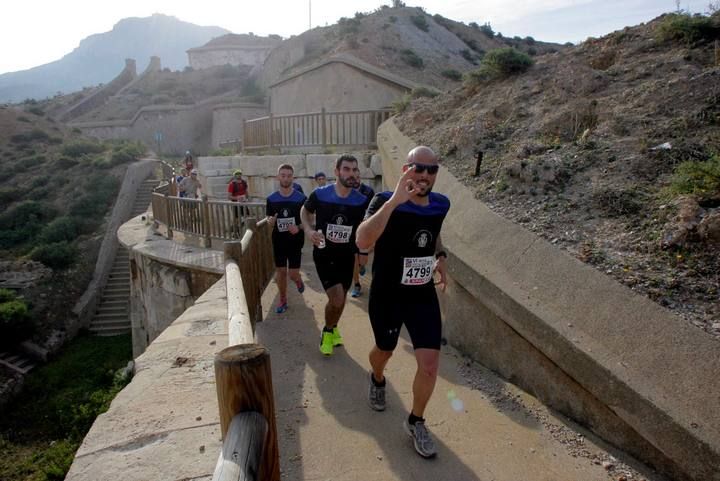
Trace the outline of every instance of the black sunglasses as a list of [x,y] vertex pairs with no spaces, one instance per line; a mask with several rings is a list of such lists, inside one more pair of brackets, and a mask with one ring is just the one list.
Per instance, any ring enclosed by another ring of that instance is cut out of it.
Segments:
[[435,164],[432,165],[416,163],[409,164],[414,167],[415,172],[420,174],[426,171],[430,175],[438,174],[437,173],[439,169],[439,165]]

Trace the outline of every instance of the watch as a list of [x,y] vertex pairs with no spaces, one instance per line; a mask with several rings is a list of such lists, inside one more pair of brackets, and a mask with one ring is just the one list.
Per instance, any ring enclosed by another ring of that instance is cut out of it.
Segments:
[[446,258],[446,260],[448,256],[447,253],[443,250],[442,250],[435,253],[435,258],[438,259],[441,257],[441,256]]

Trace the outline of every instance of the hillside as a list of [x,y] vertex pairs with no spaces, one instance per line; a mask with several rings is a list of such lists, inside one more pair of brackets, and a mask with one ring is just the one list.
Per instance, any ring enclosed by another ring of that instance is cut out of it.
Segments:
[[538,42],[529,37],[525,39],[500,37],[494,34],[489,26],[468,25],[425,12],[422,8],[406,7],[391,8],[383,6],[371,13],[358,13],[352,18],[341,18],[338,23],[327,27],[318,27],[285,41],[271,53],[265,63],[261,83],[266,87],[292,72],[340,53],[351,54],[368,63],[415,82],[445,90],[459,84],[460,74],[475,68],[484,54],[490,50],[511,45],[532,55],[540,55],[564,48],[556,44]]
[[173,17],[156,14],[145,18],[127,18],[118,22],[111,31],[90,36],[82,40],[77,48],[59,60],[23,71],[8,73],[0,75],[0,102],[18,102],[28,98],[40,99],[61,92],[72,92],[112,80],[121,70],[127,58],[137,59],[138,74],[145,69],[151,56],[160,56],[164,67],[181,71],[187,64],[187,49],[201,45],[213,38],[229,32],[219,27],[204,27],[181,21]]
[[[448,168],[497,213],[520,224],[642,294],[671,309],[691,323],[720,340],[720,116],[720,56],[713,43],[720,38],[720,13],[710,18],[668,14],[644,25],[625,29],[559,52],[536,58],[535,64],[522,74],[475,75],[453,91],[432,99],[415,99],[395,121],[407,135],[438,150]],[[485,153],[479,175],[475,177],[477,151]]]
[[[38,106],[32,106],[26,111],[16,108],[0,107],[0,166],[4,174],[4,184],[0,189],[0,348],[33,335],[41,343],[56,330],[62,330],[75,302],[84,291],[91,278],[102,236],[104,219],[116,196],[126,165],[144,152],[144,146],[127,142],[100,142],[83,138],[80,134],[48,119]],[[28,307],[27,313],[5,304],[10,296],[3,287],[19,288],[19,294]]]

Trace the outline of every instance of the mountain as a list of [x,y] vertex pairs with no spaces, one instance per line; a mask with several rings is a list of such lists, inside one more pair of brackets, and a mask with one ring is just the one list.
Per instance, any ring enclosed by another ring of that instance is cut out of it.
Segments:
[[26,70],[0,75],[0,102],[19,102],[26,98],[42,98],[53,95],[59,91],[66,93],[112,80],[124,67],[126,58],[136,59],[138,74],[146,67],[151,56],[160,56],[163,66],[172,69],[183,69],[187,64],[187,49],[202,45],[215,37],[230,33],[226,30],[216,26],[204,27],[181,21],[174,17],[158,14],[143,18],[127,18],[120,21],[109,32],[92,35],[82,40],[77,48],[59,60]]

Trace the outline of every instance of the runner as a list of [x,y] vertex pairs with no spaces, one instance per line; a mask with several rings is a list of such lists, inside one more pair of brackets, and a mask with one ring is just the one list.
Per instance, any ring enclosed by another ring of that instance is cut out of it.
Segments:
[[276,280],[280,297],[275,313],[283,313],[288,309],[287,296],[287,281],[288,275],[295,283],[299,293],[304,293],[305,287],[299,272],[302,250],[304,243],[304,237],[300,230],[300,211],[307,197],[293,188],[294,168],[288,164],[284,164],[278,167],[277,178],[280,188],[267,198],[266,209],[266,214],[269,218],[270,223],[274,225],[272,235],[273,251],[276,269]]
[[369,355],[371,367],[368,392],[370,408],[379,411],[385,410],[385,385],[384,369],[397,345],[401,327],[405,324],[413,345],[417,366],[412,388],[413,396],[412,410],[404,425],[406,431],[413,439],[415,450],[425,458],[436,456],[436,447],[425,425],[424,412],[433,391],[437,377],[441,340],[441,316],[432,274],[438,271],[443,292],[446,284],[446,256],[440,241],[441,226],[450,206],[449,200],[443,195],[431,192],[437,175],[439,159],[429,147],[419,146],[409,152],[403,173],[393,192],[385,192],[376,194],[367,211],[366,218],[358,228],[357,244],[360,249],[374,248],[373,277],[371,284],[368,311],[376,343]]
[[[336,182],[316,189],[310,195],[301,212],[302,225],[307,235],[314,244],[313,257],[319,277],[328,297],[328,302],[325,307],[325,326],[321,336],[320,351],[327,356],[332,355],[334,346],[342,345],[343,341],[337,326],[345,305],[346,296],[352,280],[355,252],[355,230],[362,220],[366,198],[354,189],[359,175],[358,160],[350,155],[342,155],[336,162],[335,172]],[[313,214],[317,230],[313,229]]]

